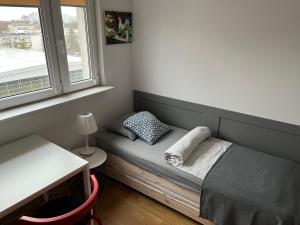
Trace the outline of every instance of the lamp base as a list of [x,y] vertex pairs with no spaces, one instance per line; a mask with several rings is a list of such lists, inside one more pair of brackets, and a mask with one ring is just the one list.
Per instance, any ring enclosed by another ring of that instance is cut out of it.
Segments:
[[94,147],[82,147],[84,148],[80,148],[79,151],[80,155],[85,156],[89,156],[93,155],[96,151],[96,148]]

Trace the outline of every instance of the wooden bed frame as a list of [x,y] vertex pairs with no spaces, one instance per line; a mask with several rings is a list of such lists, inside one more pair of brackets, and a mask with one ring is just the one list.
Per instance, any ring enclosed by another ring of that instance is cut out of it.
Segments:
[[199,217],[200,194],[180,186],[160,176],[155,175],[140,168],[124,160],[117,156],[112,154],[108,154],[108,159],[105,168],[105,173],[109,176],[130,187],[160,202],[192,219],[205,225],[214,225],[213,223],[207,220],[203,219]]

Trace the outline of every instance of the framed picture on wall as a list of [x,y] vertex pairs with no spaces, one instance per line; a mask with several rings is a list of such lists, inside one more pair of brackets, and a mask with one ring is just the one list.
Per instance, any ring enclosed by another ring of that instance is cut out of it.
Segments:
[[106,11],[104,13],[104,24],[106,43],[107,45],[118,44],[132,43],[132,13],[128,12]]

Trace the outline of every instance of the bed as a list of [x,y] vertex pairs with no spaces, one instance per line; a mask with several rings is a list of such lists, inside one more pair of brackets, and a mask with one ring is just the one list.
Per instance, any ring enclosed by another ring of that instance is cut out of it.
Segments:
[[199,187],[201,187],[203,180],[177,169],[169,164],[163,159],[163,155],[166,149],[167,149],[187,133],[188,131],[171,125],[172,130],[169,134],[162,138],[157,144],[153,145],[149,145],[139,139],[133,142],[128,139],[116,134],[109,132],[105,131],[98,134],[97,138],[97,142],[103,148],[107,150],[111,154],[113,154],[135,165],[156,175],[160,175],[169,180],[192,191],[199,192]]
[[173,132],[164,138],[156,145],[150,146],[139,140],[133,142],[113,133],[105,132],[99,133],[97,137],[97,145],[102,148],[108,151],[108,161],[105,170],[108,175],[133,188],[161,202],[195,220],[205,225],[212,225],[213,223],[200,217],[199,218],[201,187],[203,180],[185,173],[167,164],[163,159],[162,155],[165,150],[174,143],[188,131],[198,125],[208,126],[212,132],[212,136],[221,139],[235,143],[234,149],[249,149],[261,154],[265,154],[295,163],[297,166],[300,162],[300,127],[295,125],[287,124],[206,106],[196,104],[136,91],[134,94],[135,104],[134,110],[139,111],[146,110],[151,112],[164,122],[172,125]]
[[147,195],[192,218],[202,223],[212,224],[207,221],[203,220],[199,217],[200,191],[203,180],[180,170],[168,164],[163,158],[165,150],[186,134],[188,131],[184,129],[173,126],[171,126],[172,130],[169,134],[164,137],[156,144],[151,146],[140,140],[132,141],[117,134],[106,131],[99,132],[97,136],[97,145],[108,152],[108,161],[105,168],[106,174]]

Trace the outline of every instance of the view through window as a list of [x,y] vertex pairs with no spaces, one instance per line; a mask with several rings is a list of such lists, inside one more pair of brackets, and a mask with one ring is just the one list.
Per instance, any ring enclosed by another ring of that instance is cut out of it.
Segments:
[[70,6],[62,6],[61,9],[62,13],[65,39],[66,47],[67,51],[68,65],[69,70],[70,82],[73,83],[79,82],[85,80],[91,79],[90,75],[89,66],[88,48],[87,45],[88,44],[86,32],[85,11],[84,7]]
[[[12,96],[50,88],[51,84],[48,70],[42,30],[38,7],[0,6],[0,99]],[[79,5],[65,5],[61,6],[63,26],[64,31],[70,82],[75,83],[91,79],[89,64],[88,40],[86,32],[85,3],[81,0]],[[66,2],[62,0],[62,5]]]
[[39,9],[36,7],[22,7],[0,6],[0,98],[3,98],[44,89],[51,87],[47,65],[39,13]]
[[96,16],[94,8],[95,0],[0,0],[0,110],[5,109],[19,105],[41,100],[92,87],[99,84],[98,57],[96,40],[97,36],[95,30]]

